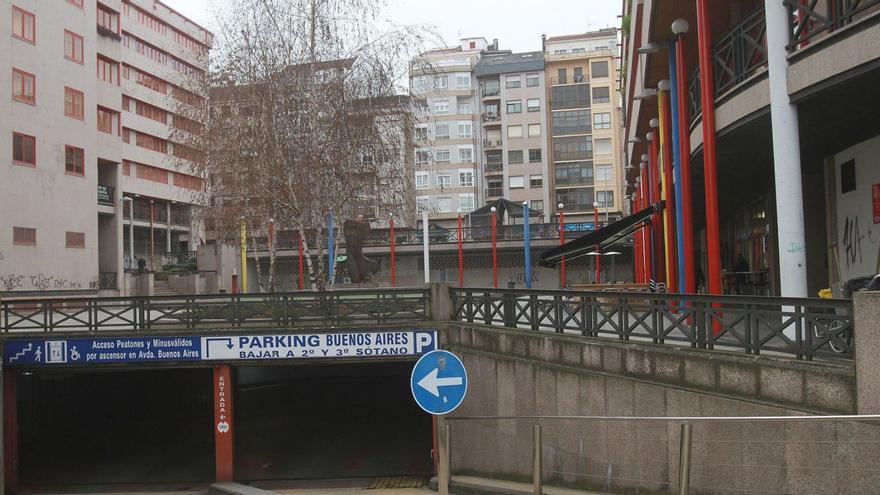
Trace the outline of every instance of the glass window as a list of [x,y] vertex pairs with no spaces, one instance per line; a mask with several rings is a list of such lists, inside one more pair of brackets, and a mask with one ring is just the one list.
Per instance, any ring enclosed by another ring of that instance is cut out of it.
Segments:
[[84,176],[84,151],[83,149],[70,146],[65,146],[65,171],[69,174]]
[[36,165],[35,156],[36,151],[35,144],[35,137],[17,133],[13,133],[13,147],[12,160],[16,163],[34,166]]
[[607,61],[601,61],[597,62],[591,62],[591,77],[596,78],[601,78],[609,76],[608,63]]
[[543,176],[541,175],[530,175],[530,188],[541,188],[543,185]]
[[611,129],[611,118],[610,113],[597,113],[593,115],[594,119],[594,129]]
[[22,9],[17,7],[13,7],[13,19],[12,36],[31,43],[35,43],[35,15]]
[[584,82],[583,67],[575,67],[573,72],[573,82],[576,83],[580,83]]
[[446,164],[450,163],[450,151],[447,149],[438,149],[436,152],[436,156],[435,163]]
[[449,111],[449,101],[447,98],[442,100],[436,100],[434,103],[434,112],[438,114],[447,114]]
[[459,195],[459,208],[464,212],[469,212],[474,210],[474,193],[463,193]]
[[115,12],[100,5],[97,6],[97,25],[113,33],[118,33],[118,14]]
[[565,68],[559,68],[557,72],[557,84],[567,84],[567,69]]
[[456,76],[456,85],[457,89],[471,89],[471,80],[469,74],[461,74]]
[[554,138],[553,142],[554,148],[554,160],[559,161],[592,159],[592,139],[588,136],[582,137],[572,137]]
[[589,211],[593,210],[594,197],[593,188],[586,188],[557,189],[556,194],[556,203],[562,203],[566,212]]
[[65,115],[79,119],[84,119],[84,96],[82,92],[66,87],[65,90]]
[[449,124],[437,124],[435,128],[435,139],[450,139],[449,130]]
[[612,154],[613,150],[612,143],[612,139],[608,138],[604,139],[594,139],[594,155],[608,155]]
[[523,150],[509,150],[508,153],[508,164],[523,164]]
[[590,108],[589,93],[589,85],[585,84],[577,84],[579,85],[559,86],[555,86],[551,88],[551,105],[553,110],[581,108]]
[[526,77],[526,82],[527,87],[534,87],[539,86],[540,82],[539,81],[539,75],[537,74],[528,74]]
[[13,99],[31,104],[35,104],[35,75],[15,69],[13,69],[12,79],[13,83]]
[[459,122],[457,126],[457,130],[458,132],[457,137],[460,139],[468,139],[472,138],[472,122]]
[[22,227],[13,227],[13,243],[21,245],[36,245],[36,229],[32,228]]
[[83,8],[83,0],[67,0],[67,2],[71,4],[80,8]]
[[508,100],[507,103],[507,113],[512,114],[521,113],[522,109],[522,104],[521,100]]
[[425,150],[416,150],[416,164],[427,164],[430,159],[430,155],[429,151]]
[[426,127],[419,127],[415,128],[415,139],[418,141],[426,141],[428,138],[428,131]]
[[592,162],[586,161],[581,162],[574,162],[554,165],[555,172],[554,176],[556,185],[561,186],[588,185],[592,185],[594,181],[593,177],[594,173]]
[[442,90],[446,90],[448,87],[448,80],[447,76],[435,76],[434,81],[434,85],[435,89]]
[[440,174],[436,176],[436,187],[442,189],[451,187],[451,176],[448,174]]
[[113,130],[114,112],[110,110],[100,107],[98,107],[97,112],[97,130],[104,133],[113,134]]
[[459,170],[459,187],[473,187],[474,183],[473,179],[474,175],[472,170]]
[[497,80],[487,80],[482,85],[482,96],[494,96],[500,94],[500,82]]
[[430,198],[422,196],[416,198],[417,211],[420,213],[426,211],[431,211],[430,202]]
[[523,132],[522,125],[509,125],[507,128],[507,135],[509,139],[518,138],[523,138]]
[[527,111],[530,112],[536,112],[540,111],[540,99],[535,98],[537,99],[528,99],[527,102]]
[[445,213],[452,212],[452,197],[442,197],[437,199],[437,208],[438,212]]
[[73,232],[67,231],[65,238],[66,241],[65,246],[67,248],[77,248],[81,249],[85,248],[85,234],[80,232]]
[[472,107],[471,103],[459,103],[458,106],[457,113],[460,114],[471,114],[472,112]]
[[530,149],[529,152],[529,162],[532,163],[541,162],[542,158],[542,151],[539,147],[539,149]]
[[427,172],[416,172],[416,177],[415,186],[417,190],[428,189],[429,185],[429,177]]
[[521,77],[518,75],[515,76],[507,76],[505,79],[505,88],[521,88]]
[[598,202],[600,207],[614,207],[614,195],[613,191],[597,191],[596,194],[596,202]]
[[64,35],[64,56],[69,59],[82,64],[83,62],[83,38],[80,36],[69,31],[65,30]]
[[541,124],[537,123],[539,124],[529,124],[528,127],[528,137],[540,137],[541,135]]
[[591,132],[591,119],[589,110],[571,110],[573,111],[552,112],[552,118],[553,132],[554,136],[569,134],[581,134]]
[[613,170],[611,166],[595,166],[595,181],[613,181]]
[[459,163],[467,163],[473,161],[473,149],[469,147],[463,147],[458,149],[458,159]]
[[543,200],[531,200],[530,203],[530,209],[536,211],[543,211],[544,207],[544,203]]
[[592,101],[594,104],[599,103],[610,103],[610,87],[592,87]]
[[509,179],[509,187],[512,189],[519,188],[523,188],[524,186],[524,177],[522,176],[510,176]]

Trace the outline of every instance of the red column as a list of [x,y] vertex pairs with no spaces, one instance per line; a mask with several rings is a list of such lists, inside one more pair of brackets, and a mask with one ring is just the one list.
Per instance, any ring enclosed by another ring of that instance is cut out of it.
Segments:
[[3,376],[3,409],[4,413],[3,422],[4,440],[3,438],[5,485],[7,492],[15,492],[18,488],[18,433],[17,410],[17,383],[18,373],[13,369],[5,368]]
[[231,373],[230,365],[215,365],[213,376],[214,400],[214,420],[216,481],[234,481],[234,450],[233,403]]
[[[652,262],[654,275],[657,282],[661,282],[665,283],[666,277],[665,272],[663,227],[661,215],[658,213],[652,216],[652,239],[653,257]],[[651,149],[649,155],[649,169],[651,196],[651,203],[655,204],[660,202],[660,181],[658,157],[659,151],[659,137],[657,131],[651,131]]]
[[[559,231],[560,245],[564,245],[565,241],[564,233],[565,229],[564,212],[562,208],[563,204],[559,203]],[[560,267],[560,285],[565,287],[566,283],[566,270],[565,257],[563,256],[561,260]]]
[[458,250],[459,272],[459,286],[462,287],[464,286],[464,276],[463,253],[463,238],[462,221],[462,217],[460,213],[458,215]]
[[304,268],[303,263],[304,262],[303,255],[303,241],[301,233],[298,237],[298,256],[299,266],[298,289],[303,290],[304,285],[303,272]]
[[390,231],[389,233],[390,237],[390,259],[391,281],[391,286],[396,288],[396,271],[395,248],[394,221],[391,217],[389,221]]
[[497,221],[497,214],[493,206],[491,214],[491,234],[492,256],[492,266],[493,288],[498,288],[497,279],[497,254],[496,243]]
[[706,217],[707,249],[708,268],[706,278],[708,294],[722,294],[720,238],[717,170],[714,95],[714,74],[710,25],[708,15],[708,0],[697,0],[697,18],[701,89],[702,124],[703,134],[703,152],[705,187]]
[[[653,277],[652,256],[653,242],[651,229],[646,226],[639,229],[642,233],[644,264],[644,282],[648,284]],[[643,210],[650,206],[650,194],[649,173],[647,163],[640,163],[640,196]]]
[[680,157],[681,165],[682,217],[684,259],[686,263],[685,272],[685,285],[684,292],[692,294],[696,292],[692,200],[689,129],[688,92],[688,78],[683,36],[679,37],[675,43],[678,92],[678,115],[680,120],[679,131]]
[[[596,284],[601,284],[601,245],[597,244],[595,247],[595,252],[597,253],[595,257],[595,274]],[[599,231],[599,217],[598,206],[594,203],[594,231]]]
[[[634,233],[633,253],[634,279],[635,283],[643,283],[642,276],[643,273],[642,268],[641,236],[641,228]],[[636,192],[634,192],[632,201],[633,205],[633,211],[636,212],[641,211],[639,197],[638,188],[636,188]]]
[[677,292],[677,260],[675,227],[676,223],[673,178],[673,157],[671,131],[670,97],[663,97],[663,113],[660,124],[662,126],[665,139],[662,152],[663,156],[663,181],[666,185],[667,190],[663,192],[667,199],[664,211],[665,232],[667,264],[669,276],[667,278],[667,290],[672,293]]

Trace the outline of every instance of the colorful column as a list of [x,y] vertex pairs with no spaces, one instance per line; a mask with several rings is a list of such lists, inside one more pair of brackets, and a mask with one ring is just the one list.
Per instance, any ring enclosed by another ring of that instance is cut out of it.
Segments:
[[693,229],[692,188],[690,154],[690,122],[688,104],[688,91],[687,66],[683,36],[688,32],[688,23],[683,19],[678,19],[673,22],[672,29],[677,38],[675,45],[676,58],[678,105],[681,186],[682,204],[681,202],[683,255],[685,282],[685,292],[691,294],[696,293],[695,254],[695,247]]
[[677,272],[677,287],[680,292],[686,292],[685,273],[683,226],[682,207],[683,200],[681,186],[681,164],[679,140],[680,136],[678,111],[679,107],[678,102],[679,98],[678,93],[676,54],[676,43],[673,39],[669,46],[670,102],[670,113],[673,166],[673,185],[675,201],[675,225],[677,258],[676,262]]
[[[640,229],[635,231],[633,238],[633,257],[634,279],[635,283],[643,283],[641,261],[642,259],[640,242],[641,238],[641,233]],[[633,193],[632,200],[632,207],[634,212],[637,212],[641,210],[638,194],[638,179],[636,179],[635,186],[636,191]]]
[[[651,194],[651,203],[654,204],[661,202],[659,162],[659,133],[657,129],[659,126],[659,119],[651,119],[650,124],[653,130],[648,134],[648,140],[651,145],[648,163]],[[666,273],[664,253],[664,232],[661,212],[652,216],[652,241],[653,250],[652,265],[655,278],[658,283],[666,283]]]
[[328,246],[327,245],[328,255],[328,282],[332,284],[335,277],[335,271],[334,226],[334,218],[332,212],[327,214]]
[[214,420],[216,481],[234,481],[234,450],[233,405],[231,370],[229,365],[215,365],[213,376],[214,400]]
[[492,264],[492,270],[493,288],[498,288],[497,279],[497,245],[496,241],[497,237],[497,211],[494,205],[491,209],[491,242]]
[[532,272],[531,257],[530,234],[529,209],[529,205],[527,201],[523,201],[522,205],[523,207],[523,222],[524,244],[524,251],[525,271],[524,276],[526,288],[531,289],[532,287]]
[[669,99],[670,84],[668,80],[661,80],[658,85],[658,98],[660,131],[661,169],[661,193],[665,203],[663,218],[666,260],[667,290],[673,293],[678,291],[677,275],[678,275],[675,225],[676,221],[676,203],[673,191],[673,159]]

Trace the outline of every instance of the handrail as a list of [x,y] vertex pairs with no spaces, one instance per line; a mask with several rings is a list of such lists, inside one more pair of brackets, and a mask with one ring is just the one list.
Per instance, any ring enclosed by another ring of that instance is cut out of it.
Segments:
[[787,421],[802,422],[843,421],[880,421],[880,415],[810,415],[788,416],[594,416],[572,415],[551,415],[547,416],[531,415],[518,416],[514,415],[508,415],[488,416],[445,416],[446,421],[485,420],[585,420],[608,421],[666,422],[679,422],[698,423],[726,421],[735,422],[783,422]]

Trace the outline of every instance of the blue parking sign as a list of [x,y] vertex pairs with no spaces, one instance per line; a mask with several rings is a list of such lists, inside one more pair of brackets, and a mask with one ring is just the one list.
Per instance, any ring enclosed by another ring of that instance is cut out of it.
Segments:
[[416,402],[423,410],[433,415],[441,415],[450,413],[461,404],[466,394],[468,384],[466,370],[461,360],[449,351],[436,350],[423,355],[414,366],[411,376],[411,391]]

